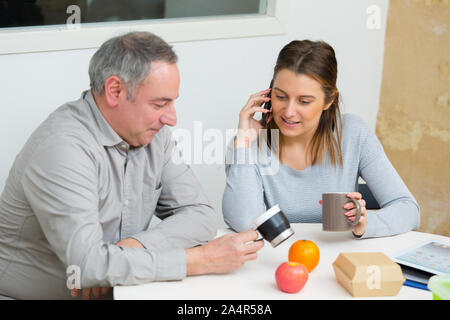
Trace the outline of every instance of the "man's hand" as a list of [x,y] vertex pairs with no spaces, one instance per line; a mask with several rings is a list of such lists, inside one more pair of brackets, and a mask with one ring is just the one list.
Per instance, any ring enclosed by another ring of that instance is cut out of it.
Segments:
[[111,288],[107,287],[99,287],[95,288],[88,288],[80,290],[81,289],[73,289],[71,290],[71,294],[72,298],[76,298],[79,294],[80,291],[82,291],[82,299],[85,300],[89,300],[91,297],[91,293],[94,298],[98,298],[101,296],[105,295],[109,292]]
[[257,251],[261,249],[264,245],[263,240],[255,241],[259,235],[255,230],[250,230],[245,232],[233,234],[228,234],[213,240],[203,246],[186,249],[187,265],[187,275],[194,275],[212,273],[227,273],[240,268],[246,261],[257,259]]
[[[94,288],[88,288],[80,290],[81,289],[73,289],[71,290],[71,294],[72,298],[74,298],[78,296],[80,291],[82,291],[82,299],[84,300],[88,300],[91,298],[91,294],[94,298],[98,298],[101,296],[105,295],[109,292],[111,288],[109,287],[98,287]],[[121,240],[114,245],[124,247],[146,248],[137,240],[133,238],[127,238],[122,240]]]

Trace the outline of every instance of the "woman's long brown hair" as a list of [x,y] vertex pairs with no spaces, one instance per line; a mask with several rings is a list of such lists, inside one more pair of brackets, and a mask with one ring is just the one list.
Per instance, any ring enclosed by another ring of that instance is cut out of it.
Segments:
[[[328,152],[330,160],[334,167],[343,165],[341,142],[342,140],[342,120],[339,105],[339,93],[336,87],[337,73],[337,62],[333,48],[323,41],[295,40],[286,45],[280,52],[274,70],[274,79],[279,71],[287,69],[299,75],[303,74],[311,77],[320,83],[325,95],[325,105],[333,101],[329,108],[323,111],[317,128],[314,134],[309,148],[312,164],[322,163],[325,153]],[[267,123],[264,129],[267,129],[268,135],[267,143],[270,149],[271,145],[270,129],[279,129],[272,117],[271,121]]]

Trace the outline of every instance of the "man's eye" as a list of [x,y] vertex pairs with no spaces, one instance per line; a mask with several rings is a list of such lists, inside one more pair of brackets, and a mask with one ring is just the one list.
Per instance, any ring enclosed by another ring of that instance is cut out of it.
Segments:
[[306,105],[310,103],[310,101],[302,100],[301,99],[300,103]]
[[287,98],[284,96],[277,95],[276,97],[281,100],[283,100]]

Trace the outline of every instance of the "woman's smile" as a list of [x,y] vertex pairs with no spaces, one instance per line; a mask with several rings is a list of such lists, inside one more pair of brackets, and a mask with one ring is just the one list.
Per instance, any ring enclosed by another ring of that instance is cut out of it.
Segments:
[[289,128],[293,128],[301,124],[301,122],[299,121],[294,121],[286,120],[285,118],[281,117],[280,117],[282,121],[283,125]]

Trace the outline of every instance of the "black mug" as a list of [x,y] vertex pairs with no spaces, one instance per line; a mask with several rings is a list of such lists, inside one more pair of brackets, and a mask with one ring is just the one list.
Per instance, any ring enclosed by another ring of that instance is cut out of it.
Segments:
[[294,232],[290,225],[289,221],[284,214],[280,209],[278,205],[276,205],[271,208],[258,217],[253,223],[254,228],[260,233],[263,238],[271,244],[274,248],[280,244],[294,234]]

